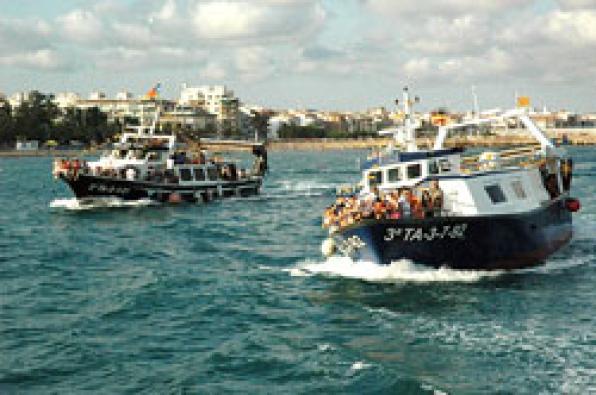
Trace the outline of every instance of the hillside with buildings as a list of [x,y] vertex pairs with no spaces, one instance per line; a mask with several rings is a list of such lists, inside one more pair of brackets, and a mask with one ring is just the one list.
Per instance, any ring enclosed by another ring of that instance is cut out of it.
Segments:
[[[381,107],[355,112],[325,111],[302,109],[271,109],[247,105],[227,86],[191,86],[183,84],[177,99],[159,98],[159,84],[145,95],[137,96],[124,90],[111,97],[100,91],[93,92],[85,98],[74,92],[63,92],[55,94],[43,94],[35,91],[15,93],[9,96],[0,95],[0,145],[13,148],[18,141],[20,149],[40,147],[51,145],[97,145],[105,142],[123,130],[125,125],[151,124],[159,108],[159,128],[165,133],[175,133],[190,140],[206,137],[264,140],[314,138],[349,138],[377,136],[377,132],[401,123],[404,114]],[[581,114],[568,111],[551,111],[543,109],[530,111],[531,116],[542,129],[565,131],[565,133],[582,132],[594,133],[591,129],[596,126],[596,114]],[[438,125],[461,122],[476,116],[473,112],[451,112],[444,109],[425,113],[417,113],[422,136],[435,134]],[[464,132],[471,135],[515,135],[521,126],[512,121],[503,121],[483,130]]]

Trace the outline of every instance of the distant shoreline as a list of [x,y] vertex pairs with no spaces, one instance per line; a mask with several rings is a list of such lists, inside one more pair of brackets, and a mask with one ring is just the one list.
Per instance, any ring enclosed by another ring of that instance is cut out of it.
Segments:
[[25,150],[21,151],[13,150],[0,150],[0,158],[15,158],[38,157],[63,157],[80,156],[95,155],[97,152],[97,150],[88,149],[82,150],[58,150],[41,149],[37,150]]
[[[269,151],[314,151],[349,150],[381,148],[390,143],[391,139],[384,138],[339,139],[322,138],[318,139],[292,139],[270,140],[267,145]],[[483,147],[497,147],[535,144],[536,140],[529,136],[521,136],[509,135],[507,136],[472,136],[451,138],[446,141],[446,146]],[[38,157],[64,157],[97,155],[100,150],[94,149],[72,150],[54,150],[43,149],[30,151],[0,150],[0,157],[5,158]],[[569,145],[596,145],[596,132],[576,132],[567,134]],[[430,138],[418,138],[419,147],[431,147],[434,140]],[[227,151],[236,149],[224,145],[210,144],[211,149],[217,151]],[[560,139],[562,134],[557,133],[556,137]]]

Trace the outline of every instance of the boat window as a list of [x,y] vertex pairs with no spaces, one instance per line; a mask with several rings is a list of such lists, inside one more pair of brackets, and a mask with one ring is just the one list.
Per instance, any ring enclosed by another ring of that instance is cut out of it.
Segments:
[[421,165],[419,164],[414,164],[412,165],[408,165],[407,168],[407,178],[410,179],[419,178],[421,175]]
[[440,174],[439,173],[439,167],[436,161],[434,160],[432,160],[428,162],[428,173],[432,175]]
[[506,198],[499,184],[492,184],[494,185],[489,185],[485,186],[485,189],[493,204],[496,204],[506,202]]
[[150,161],[158,161],[160,160],[160,156],[158,152],[152,151],[150,151],[147,156],[147,160]]
[[188,168],[183,168],[179,169],[180,180],[183,181],[192,181],[192,174],[190,169]]
[[205,181],[205,174],[203,168],[194,168],[194,177],[196,181]]
[[439,160],[439,165],[441,172],[447,172],[451,170],[451,164],[448,159],[444,158]]
[[380,171],[372,171],[368,173],[369,187],[371,189],[373,189],[379,185],[382,181],[382,172]]
[[216,181],[218,178],[218,172],[217,168],[213,167],[209,167],[207,170],[208,178],[210,181]]
[[402,171],[401,167],[394,167],[396,168],[392,168],[388,169],[387,174],[387,181],[390,182],[397,182],[402,180]]
[[527,196],[521,182],[518,180],[514,180],[516,181],[512,181],[511,185],[514,192],[516,196],[520,199],[525,199],[528,197]]

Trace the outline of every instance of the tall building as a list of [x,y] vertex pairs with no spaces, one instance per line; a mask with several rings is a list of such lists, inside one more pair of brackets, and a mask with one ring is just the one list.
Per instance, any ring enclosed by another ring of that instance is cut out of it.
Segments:
[[30,92],[18,92],[13,94],[9,97],[8,101],[10,105],[13,109],[17,107],[21,106],[22,103],[30,99]]
[[234,96],[234,92],[222,85],[210,86],[189,87],[185,84],[183,84],[178,105],[185,106],[199,107],[216,116],[218,133],[224,135],[237,135],[240,131],[240,100]]

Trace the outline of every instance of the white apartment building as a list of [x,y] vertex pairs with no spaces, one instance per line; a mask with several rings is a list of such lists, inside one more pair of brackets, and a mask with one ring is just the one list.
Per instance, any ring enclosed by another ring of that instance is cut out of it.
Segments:
[[105,92],[97,91],[95,91],[91,93],[89,97],[89,100],[102,100],[106,99],[106,95]]
[[116,100],[131,100],[134,98],[132,93],[131,93],[127,91],[121,91],[116,94]]
[[30,92],[16,92],[9,97],[8,101],[10,105],[13,109],[17,107],[21,106],[22,103],[26,101],[30,98]]
[[209,86],[190,87],[183,83],[178,104],[182,106],[193,106],[201,108],[212,114],[216,115],[218,126],[218,132],[224,134],[228,133],[235,134],[240,131],[241,120],[239,99],[234,96],[234,92],[223,85]]
[[53,100],[56,105],[61,109],[69,108],[74,107],[78,104],[78,102],[81,98],[77,93],[71,92],[61,92],[56,94]]

